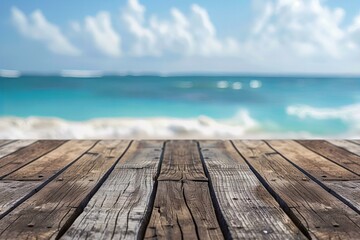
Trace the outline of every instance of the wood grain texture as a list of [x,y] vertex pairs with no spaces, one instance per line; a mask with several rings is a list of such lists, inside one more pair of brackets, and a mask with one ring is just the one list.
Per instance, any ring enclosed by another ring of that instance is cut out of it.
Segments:
[[324,140],[298,140],[299,143],[311,150],[336,163],[341,166],[356,174],[360,176],[360,156],[354,154],[342,148],[337,147],[334,145]]
[[149,224],[146,231],[145,239],[151,239],[155,238],[160,239],[224,239],[221,230],[217,221],[210,197],[208,182],[199,182],[184,180],[180,181],[162,181],[158,182],[158,186],[155,201],[154,207]]
[[216,216],[209,190],[209,185],[203,167],[198,147],[195,141],[186,140],[182,141],[171,141],[166,143],[164,153],[160,174],[158,178],[158,185],[154,205],[149,223],[146,230],[145,237],[147,239],[153,238],[166,239],[223,239],[222,232]]
[[126,150],[130,141],[122,141],[110,140],[108,141],[101,141],[88,151],[84,155],[52,181],[35,194],[20,205],[9,214],[0,220],[0,239],[46,239],[53,238],[65,231],[69,226],[81,212],[91,197],[101,185],[119,159]]
[[0,212],[0,219],[8,212],[12,210],[12,209],[38,191],[59,172],[75,161],[95,144],[97,141],[71,140],[35,161],[9,175],[2,180],[0,180],[0,192],[5,194],[0,198],[0,205],[2,206]]
[[29,181],[13,181],[9,180],[7,181],[1,180],[0,183],[0,220],[4,215],[4,214],[15,206],[17,202],[18,202],[31,191],[37,187],[38,183],[39,182]]
[[[300,169],[311,178],[319,183],[328,191],[351,207],[355,209],[359,214],[360,210],[360,193],[359,176],[317,154],[312,151],[293,141],[287,140],[271,140],[266,142],[274,149]],[[351,180],[351,184],[347,183]]]
[[332,144],[345,149],[359,156],[360,156],[360,145],[350,141],[346,140],[340,140],[336,139],[338,140],[326,140]]
[[1,162],[1,158],[12,153],[33,143],[37,141],[35,140],[18,140],[1,146],[0,149],[0,160]]
[[14,152],[0,159],[0,179],[1,179],[15,171],[37,159],[53,150],[63,144],[66,141],[60,140],[54,140],[50,141],[46,140],[39,140],[24,148],[21,148]]
[[306,239],[305,237],[280,207],[279,205],[256,177],[242,157],[236,151],[229,141],[200,141],[201,152],[204,158],[219,206],[233,239]]
[[60,170],[68,165],[78,158],[97,143],[97,141],[91,140],[70,140],[62,145],[56,149],[46,154],[39,158],[35,161],[30,163],[24,167],[10,174],[4,178],[10,180],[37,181],[41,181],[48,178],[52,176]]
[[138,237],[140,227],[145,219],[145,215],[148,209],[151,193],[152,195],[154,184],[154,178],[157,174],[163,145],[163,141],[135,141],[117,164],[114,169],[98,191],[92,198],[87,206],[82,213],[71,226],[61,239],[134,239]]
[[197,143],[195,141],[187,140],[177,140],[166,143],[166,147],[164,153],[164,158],[163,163],[161,167],[161,171],[159,176],[158,181],[163,181],[172,180],[176,181],[183,180],[188,180],[207,181],[199,155]]
[[330,194],[316,183],[310,179],[275,151],[262,141],[232,141],[240,153],[252,167],[255,172],[261,177],[261,181],[277,196],[279,202],[286,205],[302,223],[313,238],[322,239],[360,239],[360,219],[358,214],[342,202]]
[[15,142],[17,140],[0,140],[0,147],[1,147],[8,144],[12,142]]

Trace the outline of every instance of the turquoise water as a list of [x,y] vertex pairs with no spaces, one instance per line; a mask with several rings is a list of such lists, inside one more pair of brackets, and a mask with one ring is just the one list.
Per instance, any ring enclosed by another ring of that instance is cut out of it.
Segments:
[[107,76],[95,78],[76,78],[56,76],[22,76],[17,78],[0,78],[0,116],[8,116],[27,117],[31,116],[48,117],[56,117],[68,120],[81,121],[96,118],[130,117],[135,118],[160,117],[170,118],[192,118],[204,115],[217,120],[230,120],[236,124],[238,111],[247,111],[250,117],[261,124],[264,128],[275,131],[304,131],[316,134],[335,134],[350,131],[356,119],[345,119],[340,116],[327,115],[323,117],[309,116],[302,118],[287,111],[290,106],[305,106],[313,108],[317,111],[337,111],[360,103],[360,79],[347,77],[275,77],[253,76],[182,76],[170,77],[148,76]]

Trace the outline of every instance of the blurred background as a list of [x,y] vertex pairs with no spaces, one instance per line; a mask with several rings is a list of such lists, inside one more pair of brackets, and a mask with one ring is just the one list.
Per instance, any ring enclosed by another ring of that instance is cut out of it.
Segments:
[[360,0],[347,1],[337,0],[259,0],[243,1],[229,0],[225,5],[219,1],[189,0],[163,2],[159,0],[147,1],[132,0],[114,1],[27,1],[14,0],[0,2],[0,138],[356,138],[360,138]]

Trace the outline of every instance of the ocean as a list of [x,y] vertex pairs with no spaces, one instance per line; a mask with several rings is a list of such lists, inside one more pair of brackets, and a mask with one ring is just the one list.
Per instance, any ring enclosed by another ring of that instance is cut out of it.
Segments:
[[342,138],[358,138],[360,134],[360,78],[354,77],[268,76],[100,76],[102,75],[77,77],[67,76],[24,75],[13,78],[0,77],[0,138],[190,138]]

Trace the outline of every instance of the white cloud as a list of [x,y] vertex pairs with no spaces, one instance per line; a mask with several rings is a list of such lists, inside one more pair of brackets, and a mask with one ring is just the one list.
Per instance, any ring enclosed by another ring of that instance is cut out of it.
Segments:
[[85,22],[85,30],[91,35],[94,42],[99,51],[108,56],[116,57],[121,55],[121,37],[113,28],[110,15],[108,12],[103,11],[98,13],[95,17],[90,16],[86,17]]
[[236,55],[238,52],[238,46],[236,41],[232,38],[222,39],[217,38],[216,30],[206,10],[198,5],[192,4],[190,14],[186,15],[176,8],[172,8],[170,12],[171,19],[159,20],[157,16],[153,15],[147,19],[145,15],[147,9],[136,0],[129,0],[127,8],[123,11],[123,18],[130,32],[135,37],[136,41],[131,52],[135,55],[140,56],[148,55],[153,56],[161,56],[165,54],[177,54],[189,56],[225,56]]
[[355,43],[351,41],[348,35],[348,31],[342,26],[345,15],[345,11],[340,8],[332,9],[326,6],[324,1],[318,0],[276,0],[274,1],[267,1],[263,3],[263,8],[256,22],[252,36],[248,39],[248,46],[252,47],[251,50],[257,49],[266,53],[274,54],[274,52],[281,53],[295,57],[306,57],[327,56],[335,59],[344,57],[351,52]]
[[80,51],[68,41],[68,39],[63,35],[58,26],[51,23],[47,20],[40,10],[34,11],[30,16],[26,16],[21,10],[13,6],[11,10],[12,16],[12,20],[20,33],[26,37],[32,39],[40,41],[46,44],[47,48],[51,51],[57,54],[65,55],[74,56],[80,55]]

